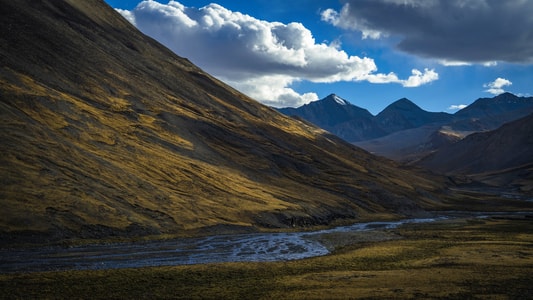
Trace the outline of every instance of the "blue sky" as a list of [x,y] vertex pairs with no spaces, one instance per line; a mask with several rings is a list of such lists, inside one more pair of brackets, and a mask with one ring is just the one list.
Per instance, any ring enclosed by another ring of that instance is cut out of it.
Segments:
[[504,91],[523,96],[532,96],[533,89],[533,20],[530,16],[533,9],[533,1],[467,0],[267,0],[222,0],[218,1],[188,0],[172,1],[106,0],[109,5],[116,9],[142,31],[215,76],[261,102],[276,107],[299,106],[334,93],[354,104],[377,114],[389,104],[403,97],[410,99],[425,110],[455,112],[458,107],[469,104],[481,97],[492,97]]

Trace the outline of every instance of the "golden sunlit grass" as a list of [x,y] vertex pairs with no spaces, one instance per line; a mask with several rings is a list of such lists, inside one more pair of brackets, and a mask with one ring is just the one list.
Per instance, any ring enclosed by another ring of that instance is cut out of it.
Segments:
[[[204,95],[220,108],[199,107],[175,96],[166,95],[164,99],[139,100],[118,89],[114,92],[117,96],[106,96],[101,87],[94,87],[95,94],[72,95],[44,85],[25,75],[17,74],[18,84],[3,82],[3,89],[14,108],[10,123],[3,124],[6,146],[11,147],[4,157],[3,177],[11,180],[5,185],[1,226],[8,232],[24,231],[45,232],[59,228],[79,232],[84,225],[108,227],[120,236],[133,224],[145,228],[145,234],[180,232],[221,224],[253,226],[261,213],[308,217],[327,215],[326,208],[334,208],[338,211],[352,211],[361,219],[370,214],[387,214],[386,210],[367,196],[375,192],[365,182],[390,186],[392,190],[414,191],[413,182],[433,189],[436,185],[428,180],[408,180],[412,175],[394,177],[380,175],[392,172],[404,172],[386,164],[366,163],[354,154],[349,156],[330,139],[322,137],[323,131],[303,123],[295,122],[248,101],[226,102],[213,94]],[[275,217],[265,222],[274,227],[285,226]],[[265,118],[247,114],[245,110],[251,110]],[[358,194],[347,198],[346,189]],[[356,176],[370,176],[359,183]],[[322,153],[325,143],[331,151]],[[18,152],[14,158],[10,152]]]
[[[533,222],[529,219],[486,219],[473,222],[461,220],[411,225],[395,230],[391,234],[401,235],[401,239],[371,242],[354,239],[347,245],[342,246],[331,255],[297,261],[269,263],[236,263],[97,271],[78,271],[9,275],[0,275],[0,289],[4,297],[13,298],[21,297],[72,298],[152,298],[209,299],[352,299],[433,298],[460,299],[470,298],[505,299],[524,299],[531,296],[533,280]],[[339,244],[345,244],[348,236],[337,236]]]
[[[246,215],[262,211],[282,210],[297,207],[273,196],[267,185],[259,186],[233,170],[201,161],[194,161],[176,151],[178,146],[185,151],[194,150],[193,142],[165,130],[153,115],[137,114],[138,120],[132,120],[120,114],[111,119],[106,112],[87,104],[80,99],[42,87],[29,78],[21,76],[25,89],[35,91],[35,96],[48,95],[48,100],[68,108],[70,124],[64,118],[65,111],[54,111],[41,104],[20,102],[18,107],[34,120],[52,129],[51,133],[45,133],[49,138],[47,146],[38,150],[33,160],[19,160],[19,167],[10,169],[14,173],[19,170],[33,169],[35,178],[43,183],[34,182],[42,191],[28,191],[28,200],[40,195],[41,201],[31,201],[31,206],[20,202],[13,194],[19,193],[20,189],[7,190],[3,204],[7,207],[3,222],[9,224],[8,230],[47,230],[42,222],[31,225],[26,222],[17,222],[24,217],[17,214],[17,209],[27,215],[29,208],[33,207],[31,214],[39,216],[50,207],[66,214],[74,214],[70,218],[79,218],[90,224],[98,224],[121,229],[132,223],[144,224],[158,228],[165,224],[153,223],[152,215],[144,216],[142,211],[135,213],[135,207],[163,212],[181,223],[185,230],[222,223],[221,217],[236,225],[250,225],[251,221]],[[119,98],[108,98],[110,112],[129,111],[129,102]],[[41,137],[21,132],[20,147],[26,147],[24,139],[31,143],[42,143]],[[34,162],[43,156],[49,161],[58,160],[62,165],[51,165],[44,169]],[[212,182],[211,191],[200,188],[197,182]],[[18,95],[24,90],[6,86],[6,90]],[[60,140],[65,135],[76,135],[76,139]],[[75,179],[77,187],[71,186],[68,179]],[[102,188],[110,190],[110,195],[99,192]],[[99,177],[88,177],[86,173],[97,173]],[[65,185],[57,181],[66,176]],[[69,220],[62,220],[65,226],[70,227]],[[152,137],[165,143],[153,142]],[[5,177],[16,179],[16,174]],[[57,166],[68,171],[57,170]],[[93,186],[86,191],[86,185]],[[170,149],[164,145],[173,145]]]

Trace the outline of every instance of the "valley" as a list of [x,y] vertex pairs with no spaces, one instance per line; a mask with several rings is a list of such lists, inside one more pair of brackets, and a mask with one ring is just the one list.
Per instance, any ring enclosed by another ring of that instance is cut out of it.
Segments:
[[461,299],[470,297],[516,299],[532,294],[531,283],[533,264],[532,237],[533,225],[530,214],[519,216],[505,215],[488,218],[461,218],[436,222],[429,224],[413,223],[394,229],[373,231],[370,238],[359,233],[339,233],[321,237],[333,250],[330,255],[291,261],[274,262],[220,263],[180,266],[135,268],[104,270],[19,273],[15,274],[0,274],[0,289],[4,298],[46,298],[65,299],[75,297],[98,299],[121,298],[232,299],[236,298],[257,299],[286,298],[297,299],[334,299],[357,298],[372,299],[395,298],[434,298]]
[[[185,265],[230,262],[262,262],[295,260],[326,255],[331,253],[322,241],[334,235],[350,235],[358,234],[367,240],[378,235],[376,231],[380,229],[394,229],[405,224],[420,223],[428,223],[450,218],[442,216],[433,218],[408,219],[396,221],[360,223],[316,231],[296,232],[262,233],[213,235],[200,238],[188,238],[161,240],[132,243],[113,243],[107,244],[78,246],[69,248],[56,247],[26,249],[17,251],[9,250],[0,250],[1,272],[11,273],[78,270],[94,270]],[[383,239],[394,238],[383,235]],[[483,218],[489,215],[477,216]]]
[[[102,0],[12,1],[0,0],[0,299],[69,298],[115,299],[170,298],[192,299],[457,298],[523,298],[532,295],[533,261],[533,190],[531,97],[519,97],[506,92],[493,98],[481,98],[454,115],[426,112],[407,99],[400,99],[376,116],[333,94],[306,106],[307,117],[289,109],[291,117],[246,96],[146,35]],[[383,152],[356,146],[361,141]],[[332,113],[325,127],[317,123]],[[393,160],[383,153],[392,150],[397,156]]]

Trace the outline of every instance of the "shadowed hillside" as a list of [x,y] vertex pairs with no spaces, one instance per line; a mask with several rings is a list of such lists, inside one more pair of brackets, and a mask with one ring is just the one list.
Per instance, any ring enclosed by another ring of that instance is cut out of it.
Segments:
[[491,98],[481,98],[454,114],[431,112],[425,111],[409,100],[405,98],[395,101],[374,117],[364,109],[351,104],[345,100],[333,101],[339,97],[331,95],[321,100],[296,108],[283,108],[278,110],[288,115],[300,117],[374,154],[405,163],[410,163],[418,160],[441,148],[454,143],[473,133],[493,130],[505,124],[526,116],[533,112],[533,97],[519,97],[507,92]]
[[476,180],[495,186],[511,187],[522,192],[533,194],[533,113],[528,116],[506,124],[496,130],[473,134],[454,144],[442,148],[418,162],[417,165],[428,168],[436,172],[459,175],[467,175]]
[[0,152],[1,205],[0,228],[3,242],[59,240],[69,238],[91,238],[193,232],[199,229],[220,231],[224,228],[265,228],[328,224],[337,218],[354,220],[380,216],[413,214],[431,203],[432,193],[443,188],[441,179],[415,175],[386,160],[379,159],[315,127],[287,117],[237,92],[141,33],[101,0],[2,1],[0,7]]

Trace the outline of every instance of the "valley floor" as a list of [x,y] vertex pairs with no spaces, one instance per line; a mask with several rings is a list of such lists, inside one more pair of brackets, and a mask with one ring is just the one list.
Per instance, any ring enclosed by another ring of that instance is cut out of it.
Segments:
[[374,234],[396,237],[391,239],[363,238],[352,233],[341,233],[322,237],[322,242],[336,249],[331,255],[287,262],[253,263],[224,263],[186,266],[90,271],[71,271],[0,275],[0,298],[12,299],[23,298],[131,298],[234,299],[341,299],[434,298],[459,299],[471,298],[494,299],[522,299],[533,298],[533,219],[530,213],[518,216],[503,216],[480,219],[469,218],[449,220],[426,224],[409,224],[399,228],[380,231]]

